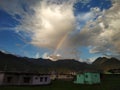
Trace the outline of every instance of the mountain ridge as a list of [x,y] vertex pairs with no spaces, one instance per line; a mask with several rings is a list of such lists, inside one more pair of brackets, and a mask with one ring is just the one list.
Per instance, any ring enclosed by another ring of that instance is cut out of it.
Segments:
[[92,64],[98,68],[104,70],[104,71],[108,71],[112,69],[120,69],[120,60],[117,59],[112,57],[113,58],[100,57],[96,59]]
[[13,71],[19,71],[36,72],[48,72],[52,71],[65,72],[74,72],[85,71],[89,71],[93,70],[95,71],[100,70],[104,71],[108,70],[107,71],[111,69],[119,69],[120,67],[120,62],[119,60],[115,58],[111,58],[101,57],[97,58],[92,64],[88,64],[84,62],[80,62],[76,60],[72,59],[67,59],[55,61],[52,61],[48,59],[44,59],[40,58],[36,59],[24,57],[20,57],[10,54],[6,54],[2,52],[0,52],[0,70]]

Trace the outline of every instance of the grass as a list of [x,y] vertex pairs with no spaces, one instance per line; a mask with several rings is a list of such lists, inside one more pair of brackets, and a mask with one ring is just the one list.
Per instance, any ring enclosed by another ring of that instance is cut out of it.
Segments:
[[73,84],[73,81],[58,80],[53,81],[50,85],[42,86],[2,86],[1,85],[0,90],[120,90],[120,75],[104,75],[102,78],[101,82],[100,84],[90,85],[85,85]]

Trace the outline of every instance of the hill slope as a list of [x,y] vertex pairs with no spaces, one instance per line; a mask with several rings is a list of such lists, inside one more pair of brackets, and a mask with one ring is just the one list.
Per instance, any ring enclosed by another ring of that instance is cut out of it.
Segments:
[[97,59],[92,63],[92,64],[98,68],[104,70],[102,71],[107,71],[113,69],[120,69],[120,60],[119,60],[115,58],[111,58],[101,57]]
[[81,62],[74,60],[67,59],[65,60],[52,61],[48,59],[43,59],[41,58],[37,59],[22,57],[14,56],[16,55],[7,54],[0,52],[0,70],[11,71],[17,71],[38,72],[46,72],[55,71],[64,73],[73,71],[79,72],[80,71],[85,71],[98,70],[107,71],[113,69],[120,69],[120,61],[115,58],[111,58],[109,59],[105,57],[101,57],[97,59],[91,64],[89,64]]
[[56,71],[61,72],[74,71],[78,71],[87,69],[91,68],[91,65],[89,65],[85,63],[79,62],[74,60],[70,60],[68,59],[64,60],[52,61],[48,59],[41,59],[43,58],[35,59],[27,58],[23,57],[19,57],[9,54],[7,54],[0,52],[0,70],[13,71],[28,71],[32,72],[30,71],[35,72],[47,72],[55,70]]

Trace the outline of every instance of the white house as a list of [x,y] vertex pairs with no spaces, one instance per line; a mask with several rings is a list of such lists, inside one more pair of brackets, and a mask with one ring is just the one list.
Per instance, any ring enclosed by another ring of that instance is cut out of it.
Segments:
[[29,73],[19,72],[0,72],[0,85],[46,85],[51,83],[50,75],[48,74],[33,73]]

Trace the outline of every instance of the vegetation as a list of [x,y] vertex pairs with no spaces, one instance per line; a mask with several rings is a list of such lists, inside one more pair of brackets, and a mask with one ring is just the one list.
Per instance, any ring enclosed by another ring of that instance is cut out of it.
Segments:
[[103,74],[102,79],[100,84],[92,85],[81,85],[73,84],[73,81],[58,80],[53,81],[50,85],[44,86],[2,86],[1,85],[0,90],[120,90],[120,75],[115,75],[109,74],[111,75],[104,75]]

